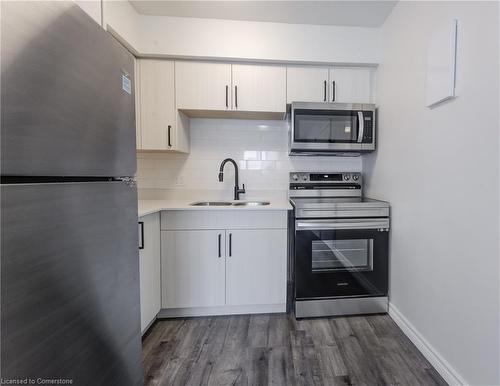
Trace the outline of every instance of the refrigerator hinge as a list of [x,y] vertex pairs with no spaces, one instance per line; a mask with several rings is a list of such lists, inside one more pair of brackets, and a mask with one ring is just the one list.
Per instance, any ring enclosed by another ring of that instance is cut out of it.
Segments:
[[125,183],[129,186],[131,187],[135,187],[136,186],[136,182],[134,178],[132,177],[120,177],[116,178],[117,181],[121,181]]

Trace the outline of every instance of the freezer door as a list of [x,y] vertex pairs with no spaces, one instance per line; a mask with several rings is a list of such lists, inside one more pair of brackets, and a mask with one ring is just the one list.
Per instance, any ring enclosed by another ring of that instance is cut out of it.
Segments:
[[1,174],[13,176],[133,176],[136,170],[135,143],[134,77],[134,57],[73,2],[29,2],[1,1]]
[[81,183],[22,185],[2,185],[1,206],[1,379],[73,379],[73,385],[142,385],[138,242],[136,189],[121,182],[101,182],[97,183]]

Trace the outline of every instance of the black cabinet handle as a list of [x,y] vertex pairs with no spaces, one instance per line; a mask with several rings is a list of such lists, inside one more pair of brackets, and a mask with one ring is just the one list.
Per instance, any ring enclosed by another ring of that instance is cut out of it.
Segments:
[[229,257],[233,256],[232,255],[232,235],[230,232],[229,237]]
[[237,86],[235,86],[235,106],[237,109],[238,105],[238,97],[237,90]]
[[140,237],[139,250],[144,249],[144,222],[140,221],[142,222],[138,222],[138,223],[140,227]]
[[328,101],[327,100],[327,82],[325,79],[324,84],[324,102]]
[[218,234],[218,256],[220,259],[221,255],[221,234]]
[[225,98],[226,108],[230,107],[228,105],[228,87],[230,86],[226,85],[225,88]]
[[169,147],[173,146],[171,144],[171,127],[172,126],[168,125],[168,131],[167,135],[168,139],[168,147]]
[[334,81],[332,81],[332,102],[334,102],[336,98],[336,82]]

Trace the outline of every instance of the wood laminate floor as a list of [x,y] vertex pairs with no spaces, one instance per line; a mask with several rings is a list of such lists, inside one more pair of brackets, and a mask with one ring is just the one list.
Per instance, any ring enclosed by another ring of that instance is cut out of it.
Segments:
[[447,385],[429,363],[387,315],[360,316],[296,320],[291,314],[263,314],[258,315],[224,316],[162,320],[157,321],[143,341],[143,357],[146,385],[259,385],[405,385]]

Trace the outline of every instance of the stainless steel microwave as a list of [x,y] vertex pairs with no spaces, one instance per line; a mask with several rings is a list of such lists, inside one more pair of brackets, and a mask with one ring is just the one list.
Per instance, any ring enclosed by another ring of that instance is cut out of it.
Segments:
[[374,104],[317,103],[301,102],[293,102],[289,111],[289,155],[337,155],[341,153],[348,153],[352,155],[375,150],[376,122],[376,108]]

